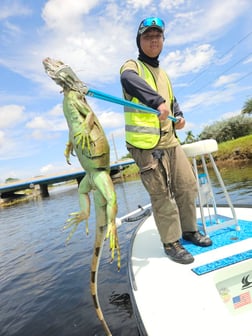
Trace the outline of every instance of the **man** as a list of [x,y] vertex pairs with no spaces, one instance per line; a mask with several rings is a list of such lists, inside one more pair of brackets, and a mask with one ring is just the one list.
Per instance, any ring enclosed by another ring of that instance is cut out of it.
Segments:
[[[165,252],[171,260],[183,264],[193,263],[194,258],[180,243],[181,236],[196,245],[201,246],[209,246],[213,243],[207,236],[203,236],[197,229],[195,200],[197,195],[197,189],[195,177],[190,163],[184,153],[176,136],[174,128],[179,129],[184,127],[185,119],[173,94],[171,85],[167,74],[159,66],[159,56],[163,47],[165,23],[159,18],[150,17],[142,21],[138,29],[136,40],[139,51],[138,61],[130,60],[121,67],[121,81],[125,98],[134,102],[144,104],[158,111],[160,115],[125,108],[125,119],[126,141],[127,147],[139,168],[142,181],[150,196],[154,217]],[[173,123],[167,116],[174,116],[179,117],[177,123]]]

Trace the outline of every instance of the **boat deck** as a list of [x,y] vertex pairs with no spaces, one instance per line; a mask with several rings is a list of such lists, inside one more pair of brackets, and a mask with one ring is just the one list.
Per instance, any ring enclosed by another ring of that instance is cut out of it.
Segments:
[[[204,335],[252,336],[252,281],[252,208],[240,208],[235,210],[242,231],[236,231],[234,227],[229,227],[218,231],[214,231],[209,234],[213,241],[213,246],[205,248],[197,247],[188,242],[184,242],[184,246],[194,255],[195,259],[194,263],[187,265],[181,265],[170,260],[165,254],[152,216],[148,217],[138,230],[132,243],[131,266],[130,272],[133,291],[133,301],[135,301],[135,312],[138,319],[142,335],[157,336],[165,336],[174,333],[178,336],[188,333],[195,336]],[[217,210],[223,216],[228,216],[229,208],[222,208]]]

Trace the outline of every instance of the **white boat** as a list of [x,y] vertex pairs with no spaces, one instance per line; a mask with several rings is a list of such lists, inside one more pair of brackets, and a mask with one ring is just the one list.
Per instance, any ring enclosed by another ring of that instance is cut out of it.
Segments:
[[[197,171],[196,160],[196,155],[201,155],[204,169],[203,177],[207,179],[202,187],[199,177],[197,181],[199,192],[197,214],[199,229],[209,235],[213,242],[213,246],[205,247],[199,247],[182,240],[182,244],[194,257],[194,262],[187,265],[177,263],[171,260],[165,253],[152,214],[145,218],[138,227],[132,240],[129,262],[129,271],[134,311],[138,323],[139,331],[142,336],[168,336],[172,335],[181,336],[187,335],[202,336],[252,336],[252,207],[234,207],[229,197],[217,168],[210,153],[216,150],[216,140],[205,140],[186,147],[187,153],[193,160],[194,167]],[[204,157],[204,154],[208,154],[227,200],[227,206],[217,206],[215,200]],[[148,204],[142,212],[151,208]],[[135,212],[131,216],[135,216]]]
[[[183,244],[194,256],[195,260],[192,264],[184,265],[173,262],[166,256],[152,215],[142,222],[134,236],[132,244],[129,267],[129,271],[132,291],[132,299],[135,313],[141,335],[156,336],[166,336],[174,334],[180,336],[187,334],[196,336],[205,335],[252,336],[252,330],[252,220],[252,208],[235,208],[240,228],[240,232],[233,227],[216,230],[210,234],[214,244],[208,248],[197,247],[187,241]],[[229,210],[228,208],[218,208],[219,214],[226,216]]]

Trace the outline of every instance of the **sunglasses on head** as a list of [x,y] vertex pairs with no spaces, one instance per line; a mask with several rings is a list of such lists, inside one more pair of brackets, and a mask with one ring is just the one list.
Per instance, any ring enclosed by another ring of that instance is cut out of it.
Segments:
[[157,26],[161,28],[163,31],[165,28],[165,24],[163,20],[159,18],[151,17],[152,18],[147,18],[141,22],[140,28],[146,27]]

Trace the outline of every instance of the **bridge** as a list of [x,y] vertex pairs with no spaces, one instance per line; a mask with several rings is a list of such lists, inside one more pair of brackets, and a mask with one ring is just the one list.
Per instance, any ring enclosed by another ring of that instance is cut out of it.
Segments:
[[[0,184],[0,193],[2,199],[7,198],[11,198],[18,197],[18,194],[15,194],[15,192],[23,190],[32,189],[39,185],[41,196],[44,197],[49,197],[48,186],[57,183],[73,180],[77,180],[78,184],[85,175],[86,174],[84,170],[78,171],[67,174],[37,178],[33,178],[28,180],[15,182],[16,183],[10,183]],[[118,173],[127,167],[135,162],[132,158],[127,160],[119,161],[110,165],[110,175],[112,176]]]

